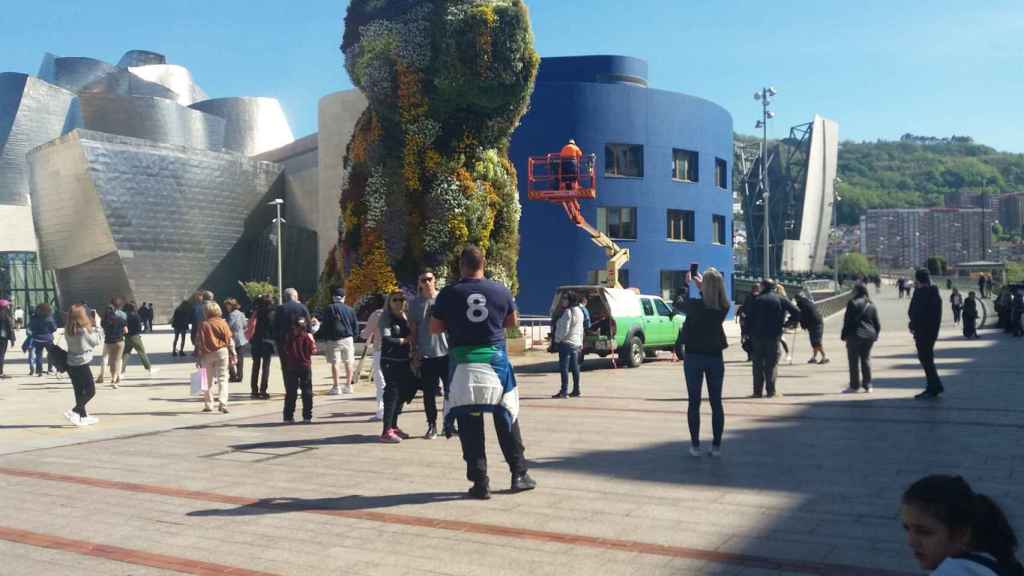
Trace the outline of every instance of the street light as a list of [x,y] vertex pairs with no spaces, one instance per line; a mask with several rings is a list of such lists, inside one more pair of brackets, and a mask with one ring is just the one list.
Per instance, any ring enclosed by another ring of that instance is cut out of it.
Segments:
[[763,272],[764,278],[770,278],[770,241],[769,208],[769,188],[767,178],[767,121],[775,116],[768,108],[771,103],[770,98],[778,94],[773,87],[762,87],[762,89],[754,93],[754,99],[762,103],[762,119],[756,122],[755,128],[762,128],[762,139],[760,171],[760,181],[762,188],[762,195],[764,207],[764,225],[763,235],[764,239]]
[[835,187],[843,181],[837,176],[834,180],[834,185],[832,207],[832,232],[831,236],[832,240],[833,262],[833,274],[834,286],[837,293],[839,289],[838,272],[838,249],[836,236],[838,232],[837,227],[837,204],[841,199]]
[[276,225],[277,265],[278,304],[283,304],[283,287],[282,246],[283,242],[282,231],[282,225],[285,221],[281,216],[281,208],[284,203],[284,199],[278,198],[267,204],[276,208],[276,217],[274,221]]

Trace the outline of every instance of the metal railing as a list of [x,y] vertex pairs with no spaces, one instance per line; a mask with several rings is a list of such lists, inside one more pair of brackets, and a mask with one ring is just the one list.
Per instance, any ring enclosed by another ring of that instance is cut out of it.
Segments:
[[847,291],[814,303],[821,313],[823,317],[827,318],[846,309],[846,305],[853,299],[853,290],[847,290]]

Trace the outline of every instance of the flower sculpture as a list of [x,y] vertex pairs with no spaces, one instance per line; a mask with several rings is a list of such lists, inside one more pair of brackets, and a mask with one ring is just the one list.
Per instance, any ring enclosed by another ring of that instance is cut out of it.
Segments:
[[526,6],[519,0],[352,0],[348,9],[342,46],[347,70],[354,84],[366,95],[369,105],[358,121],[347,150],[341,198],[338,242],[326,263],[320,289],[344,284],[349,302],[399,287],[412,288],[421,269],[431,268],[440,279],[457,275],[457,258],[463,244],[473,242],[487,253],[487,275],[516,291],[519,206],[515,169],[508,158],[509,139],[529,103],[539,59],[535,51]]

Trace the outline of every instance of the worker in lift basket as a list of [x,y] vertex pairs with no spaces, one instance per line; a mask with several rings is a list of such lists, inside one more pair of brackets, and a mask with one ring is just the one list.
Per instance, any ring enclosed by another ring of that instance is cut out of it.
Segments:
[[572,190],[577,187],[580,162],[582,155],[582,151],[571,138],[566,145],[560,150],[560,181],[562,190]]

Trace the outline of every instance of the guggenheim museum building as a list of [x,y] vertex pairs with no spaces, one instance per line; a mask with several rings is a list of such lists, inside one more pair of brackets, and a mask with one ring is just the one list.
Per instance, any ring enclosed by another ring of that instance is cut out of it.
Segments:
[[[79,300],[98,306],[115,296],[154,303],[158,321],[166,321],[177,303],[197,288],[209,288],[220,297],[241,294],[239,281],[275,278],[277,243],[283,241],[285,284],[298,287],[303,297],[315,289],[320,269],[337,236],[338,203],[347,142],[367,102],[357,90],[338,92],[319,99],[319,133],[295,139],[278,101],[263,97],[208,97],[187,69],[154,52],[132,50],[114,64],[90,58],[45,56],[36,75],[0,73],[0,295],[26,308],[45,301],[64,307]],[[597,159],[597,199],[583,201],[584,217],[633,254],[623,273],[623,283],[646,293],[674,296],[691,261],[721,269],[732,289],[732,119],[722,107],[697,97],[649,88],[646,61],[622,56],[543,58],[530,108],[513,137],[510,156],[518,169],[522,204],[519,304],[522,312],[545,314],[557,285],[604,282],[605,253],[567,219],[560,205],[527,201],[527,157],[557,152],[570,137]],[[272,199],[284,198],[284,233],[277,239]]]

